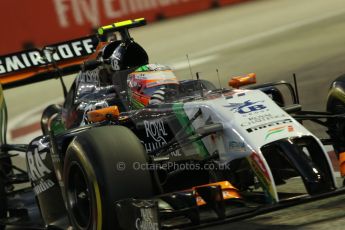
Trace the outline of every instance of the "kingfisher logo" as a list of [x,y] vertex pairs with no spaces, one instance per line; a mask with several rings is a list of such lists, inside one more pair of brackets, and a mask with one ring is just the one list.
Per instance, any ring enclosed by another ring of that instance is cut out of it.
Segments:
[[263,110],[267,108],[264,104],[261,104],[265,101],[258,101],[254,102],[250,100],[248,100],[243,103],[231,103],[228,105],[223,106],[226,107],[231,108],[231,110],[240,114],[245,114],[258,111]]

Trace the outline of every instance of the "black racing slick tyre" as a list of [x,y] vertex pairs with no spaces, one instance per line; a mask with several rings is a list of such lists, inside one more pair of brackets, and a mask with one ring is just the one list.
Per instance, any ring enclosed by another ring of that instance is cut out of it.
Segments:
[[[332,82],[328,95],[327,102],[327,111],[335,115],[338,114],[344,114],[345,112],[345,73]],[[343,119],[335,119],[329,118],[327,121],[328,129],[328,133],[330,136],[330,138],[334,140],[333,146],[335,151],[338,156],[340,152],[345,152],[345,123]]]
[[[339,120],[329,119],[328,122],[328,132],[331,138],[335,140],[335,142],[333,145],[335,151],[337,155],[345,151],[345,123],[343,120]],[[332,113],[333,114],[344,114],[345,112],[345,105],[343,101],[333,99],[331,105],[328,106],[328,111]]]
[[51,105],[50,105],[46,108],[45,109],[42,114],[41,121],[41,125],[42,133],[45,135],[49,135],[50,125],[50,123],[49,125],[51,119],[54,115],[59,113],[61,110],[61,106],[57,104],[53,104]]
[[72,224],[75,230],[95,230],[118,229],[116,214],[115,202],[122,199],[131,198],[147,198],[153,196],[153,181],[149,171],[139,170],[135,170],[134,163],[144,164],[148,162],[148,156],[139,140],[132,131],[125,127],[119,126],[105,126],[88,130],[75,137],[67,149],[64,166],[64,180],[68,212]]
[[[7,208],[6,199],[5,184],[3,179],[1,175],[0,174],[0,219],[5,218],[7,214]],[[0,221],[0,230],[4,230],[5,228],[6,227],[2,225]],[[0,173],[1,174],[1,171]]]

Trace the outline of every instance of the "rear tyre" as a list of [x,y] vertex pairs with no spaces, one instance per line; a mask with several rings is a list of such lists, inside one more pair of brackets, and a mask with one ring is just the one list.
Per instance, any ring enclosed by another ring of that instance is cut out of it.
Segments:
[[61,110],[61,106],[56,104],[51,104],[53,105],[49,105],[43,112],[41,119],[41,128],[44,135],[48,135],[49,133],[49,129],[50,129],[49,125],[50,121],[53,116],[53,115],[58,114]]
[[105,229],[117,229],[118,224],[116,218],[115,202],[122,199],[129,198],[145,198],[153,196],[153,184],[150,172],[141,170],[134,170],[133,163],[143,164],[147,163],[148,159],[147,155],[142,145],[136,136],[130,130],[125,127],[117,126],[106,126],[91,129],[79,135],[73,140],[69,146],[65,157],[64,174],[64,180],[68,211],[73,227],[78,230],[94,229],[98,230]]

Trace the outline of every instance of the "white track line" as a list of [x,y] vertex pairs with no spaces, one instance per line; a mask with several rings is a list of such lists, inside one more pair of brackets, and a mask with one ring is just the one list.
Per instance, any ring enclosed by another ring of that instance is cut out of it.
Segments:
[[25,112],[13,118],[9,118],[8,125],[8,131],[12,130],[20,126],[21,123],[27,119],[33,116],[37,116],[36,114],[39,112],[44,110],[48,105],[61,103],[64,100],[63,97],[60,97],[53,100],[49,101],[43,105],[37,106],[28,111]]
[[331,18],[341,15],[345,13],[345,9],[340,9],[342,10],[332,12],[315,17],[302,20],[275,28],[270,30],[255,34],[239,39],[231,41],[227,43],[220,44],[201,51],[194,53],[190,53],[195,57],[214,54],[224,50],[241,45],[244,45],[250,43],[255,42],[258,40],[262,39],[282,33],[288,31],[305,26],[316,23]]
[[[192,67],[206,63],[207,63],[218,58],[220,56],[218,55],[211,55],[207,56],[199,58],[192,58],[190,61],[190,66]],[[174,63],[169,65],[170,66],[175,70],[180,70],[189,68],[189,64],[186,58],[184,61]]]

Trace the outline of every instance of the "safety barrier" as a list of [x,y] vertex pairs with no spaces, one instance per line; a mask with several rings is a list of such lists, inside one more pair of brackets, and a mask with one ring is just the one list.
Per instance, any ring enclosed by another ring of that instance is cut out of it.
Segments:
[[246,1],[248,0],[24,0],[4,0],[1,2],[0,15],[2,35],[0,38],[0,54],[4,54],[32,47],[41,47],[45,45],[86,35],[92,33],[93,28],[119,20],[144,17],[149,21],[153,21],[165,18],[169,18],[201,11],[209,9],[216,6],[223,6]]

